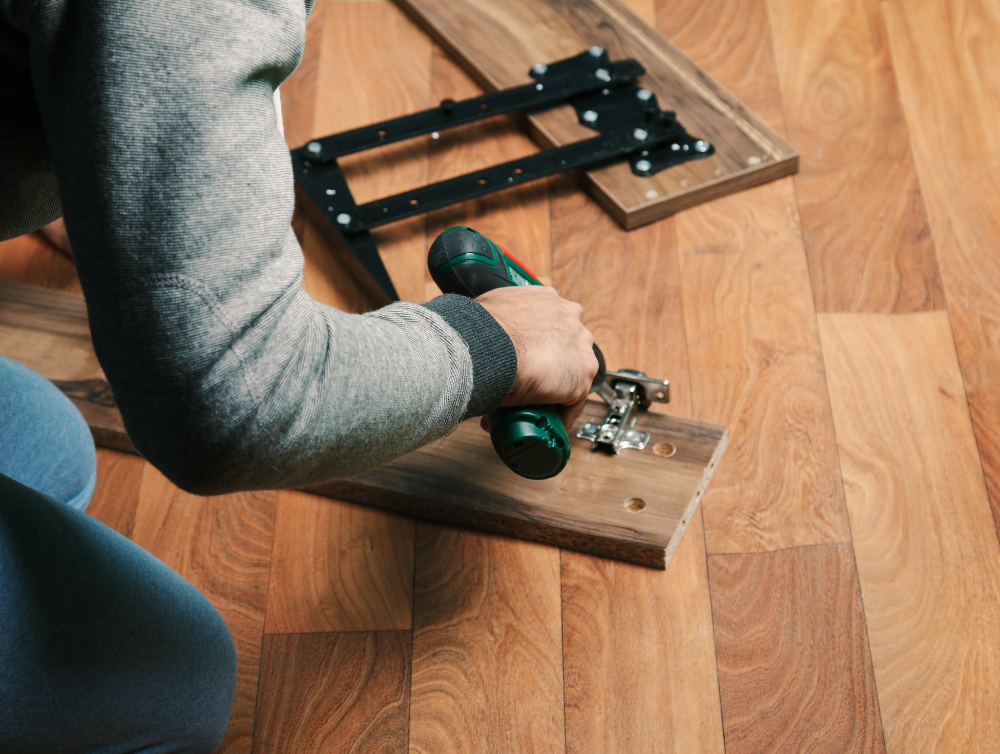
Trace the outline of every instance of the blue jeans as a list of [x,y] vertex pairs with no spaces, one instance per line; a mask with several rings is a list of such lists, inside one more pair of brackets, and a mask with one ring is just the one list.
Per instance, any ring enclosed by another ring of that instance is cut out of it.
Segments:
[[82,512],[94,487],[94,447],[83,419],[68,400],[41,377],[0,356],[0,754],[44,753],[211,752],[222,737],[228,720],[236,685],[236,653],[227,626],[214,608],[194,587],[143,549]]

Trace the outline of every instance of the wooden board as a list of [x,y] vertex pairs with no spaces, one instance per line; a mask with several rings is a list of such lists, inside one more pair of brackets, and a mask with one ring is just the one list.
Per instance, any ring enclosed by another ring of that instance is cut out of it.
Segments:
[[786,752],[885,754],[859,585],[850,544],[797,547],[775,552],[709,556],[708,563],[723,719],[727,754]]
[[[633,175],[627,161],[588,172],[583,185],[622,226],[631,229],[707,200],[795,172],[799,154],[789,142],[726,90],[620,0],[397,0],[398,4],[446,50],[488,91],[531,82],[528,71],[534,63],[547,63],[577,54],[596,44],[606,48],[612,59],[635,58],[647,69],[640,82],[656,94],[662,108],[674,110],[689,133],[712,142],[718,151],[712,157],[671,168],[647,179]],[[543,147],[562,145],[594,134],[579,124],[569,105],[528,116],[529,131]]]
[[1000,193],[1000,142],[997,138],[1000,115],[1000,57],[996,53],[996,41],[1000,36],[1000,11],[995,1],[978,0],[957,6],[946,0],[907,3],[891,0],[880,5],[884,15],[902,103],[947,298],[951,325],[997,528],[1000,532],[1000,284],[1000,202],[996,201]]
[[887,750],[910,753],[996,751],[1000,737],[1000,547],[993,524],[947,312],[929,312],[904,315],[821,314],[820,322],[838,444]]
[[[724,452],[728,433],[722,426],[669,415],[643,413],[635,427],[652,435],[647,451],[624,451],[619,457],[589,450],[591,443],[572,437],[573,458],[567,469],[554,479],[534,482],[515,475],[502,464],[475,418],[464,423],[451,435],[370,472],[312,488],[319,494],[509,535],[663,569],[671,558]],[[0,353],[25,363],[60,386],[83,411],[99,444],[120,449],[131,448],[87,335],[85,307],[80,296],[0,282]],[[604,416],[604,404],[591,400],[578,421],[599,421]],[[670,457],[663,457],[664,449],[674,449]]]
[[253,746],[254,754],[334,752],[349,754],[404,754],[407,750],[407,723],[409,703],[411,638],[408,632],[358,632],[334,634],[284,634],[265,637],[262,652],[257,720]]
[[881,9],[878,0],[827,0],[805,3],[794,0],[768,0],[789,137],[804,152],[800,171],[795,180],[813,289],[818,311],[842,311],[898,313],[944,308],[944,294],[891,62]]

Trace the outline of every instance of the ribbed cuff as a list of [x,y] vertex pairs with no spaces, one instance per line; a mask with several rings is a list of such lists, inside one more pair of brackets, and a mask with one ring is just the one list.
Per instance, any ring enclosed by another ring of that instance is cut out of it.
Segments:
[[479,416],[495,409],[505,400],[513,386],[517,370],[516,352],[509,336],[486,309],[473,299],[460,295],[446,294],[427,302],[424,306],[439,315],[465,340],[470,353],[473,369],[473,386],[465,417]]

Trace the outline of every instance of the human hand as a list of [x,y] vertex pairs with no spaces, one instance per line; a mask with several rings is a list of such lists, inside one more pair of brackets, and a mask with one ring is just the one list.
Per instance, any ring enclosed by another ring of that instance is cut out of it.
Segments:
[[[511,392],[502,405],[507,406],[545,404],[556,404],[565,427],[570,428],[582,409],[598,369],[598,362],[593,350],[594,338],[582,322],[582,306],[559,297],[553,287],[531,285],[499,288],[483,294],[476,299],[496,320],[511,338],[517,357],[517,372]],[[485,416],[480,424],[486,429]]]

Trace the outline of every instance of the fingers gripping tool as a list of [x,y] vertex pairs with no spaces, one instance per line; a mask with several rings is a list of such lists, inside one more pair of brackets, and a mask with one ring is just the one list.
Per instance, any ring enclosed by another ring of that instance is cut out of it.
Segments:
[[[456,227],[445,231],[436,238],[429,251],[428,264],[432,278],[443,292],[476,297],[490,290],[515,285],[543,285],[525,265],[485,236],[470,228]],[[557,475],[566,465],[570,457],[570,441],[556,406],[536,405],[532,406],[500,407],[489,413],[486,418],[493,446],[504,463],[514,472],[531,479],[545,479]],[[608,373],[601,350],[594,344],[594,351],[600,367],[591,387],[611,406],[602,425],[584,424],[577,436],[592,441],[594,445],[617,453],[624,448],[644,448],[650,436],[634,431],[635,411],[647,408],[651,400],[665,402],[669,400],[667,381],[648,379],[643,373],[631,370]]]

